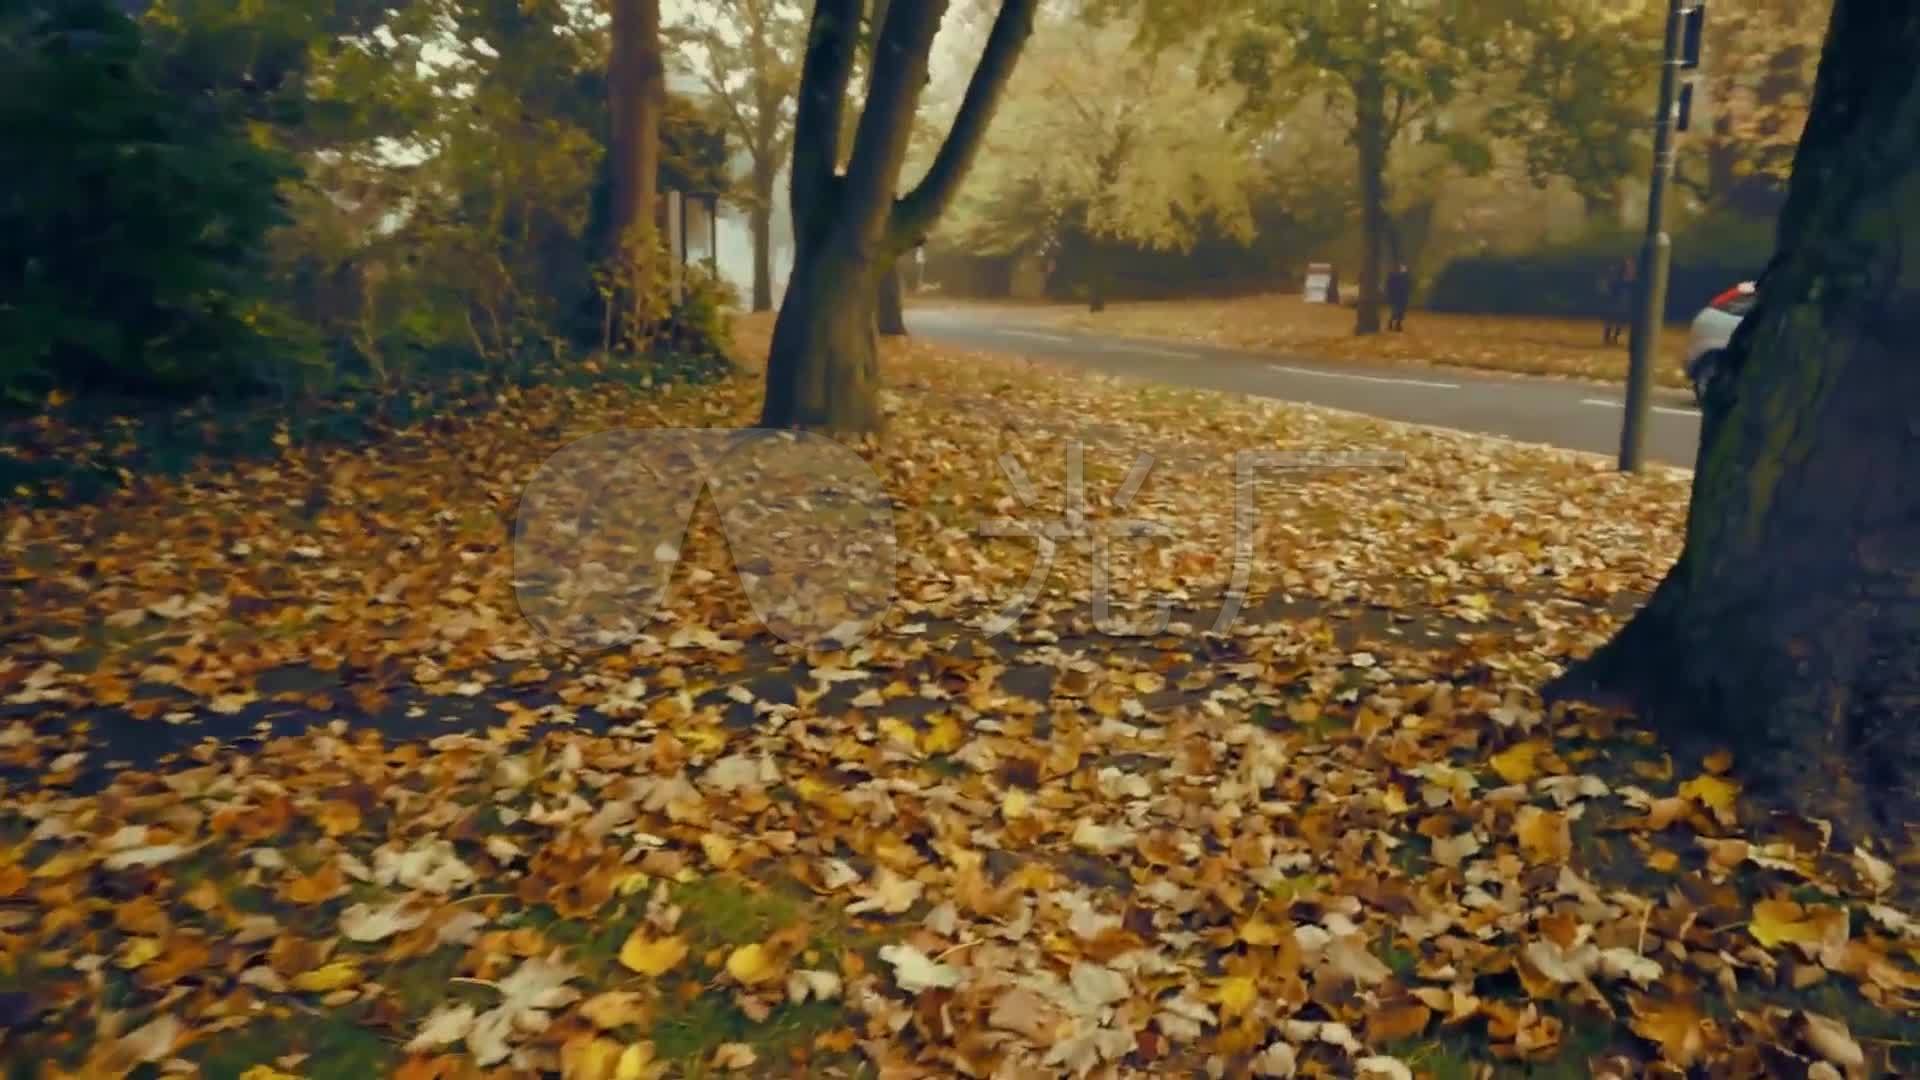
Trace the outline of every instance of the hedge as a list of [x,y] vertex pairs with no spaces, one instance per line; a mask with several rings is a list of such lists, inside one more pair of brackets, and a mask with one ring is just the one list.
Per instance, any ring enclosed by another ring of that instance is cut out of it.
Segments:
[[[1424,303],[1430,310],[1465,313],[1600,317],[1608,312],[1609,302],[1599,285],[1622,257],[1638,253],[1639,237],[1629,233],[1588,238],[1578,243],[1526,253],[1465,256],[1450,261],[1429,284]],[[1669,321],[1688,321],[1715,296],[1739,282],[1756,279],[1766,264],[1772,241],[1772,223],[1746,220],[1708,219],[1674,236],[1666,309]]]

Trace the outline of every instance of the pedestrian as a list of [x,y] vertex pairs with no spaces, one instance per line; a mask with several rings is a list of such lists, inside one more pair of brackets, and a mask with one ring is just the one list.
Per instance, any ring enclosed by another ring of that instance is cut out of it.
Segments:
[[1636,267],[1632,257],[1623,257],[1614,267],[1603,282],[1606,310],[1603,332],[1603,339],[1606,344],[1612,344],[1620,340],[1622,334],[1629,330],[1632,322],[1632,306],[1636,276]]
[[1336,268],[1329,271],[1329,279],[1326,296],[1329,304],[1337,306],[1341,303],[1339,289],[1339,276]]
[[1404,318],[1410,302],[1412,285],[1410,272],[1406,263],[1401,262],[1388,274],[1385,285],[1386,299],[1390,308],[1389,329],[1393,331],[1404,331]]

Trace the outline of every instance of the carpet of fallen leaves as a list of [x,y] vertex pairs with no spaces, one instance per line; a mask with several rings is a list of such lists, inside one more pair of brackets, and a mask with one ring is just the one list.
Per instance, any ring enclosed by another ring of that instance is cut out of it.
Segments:
[[[886,437],[864,451],[893,494],[900,549],[895,602],[878,631],[853,646],[790,647],[761,632],[709,514],[695,519],[667,606],[628,643],[593,656],[561,652],[536,635],[515,607],[510,527],[523,484],[569,440],[618,426],[731,425],[752,419],[759,391],[751,370],[715,386],[514,391],[491,416],[430,423],[379,444],[206,469],[86,507],[12,512],[0,569],[9,596],[0,627],[0,1055],[22,1076],[450,1077],[558,1075],[585,1080],[681,1075],[1453,1077],[1532,1066],[1538,1075],[1851,1077],[1912,1071],[1920,950],[1908,856],[1831,848],[1819,823],[1753,814],[1727,754],[1678,764],[1615,716],[1543,711],[1531,687],[1615,627],[1678,549],[1688,474],[1668,469],[1627,479],[1598,459],[1288,405],[1106,380],[914,343],[889,347]],[[1170,600],[1170,623],[1146,637],[1094,625],[1092,545],[1064,541],[1042,594],[1004,635],[980,631],[1034,569],[1035,543],[979,536],[982,521],[1022,511],[1000,462],[1019,462],[1044,519],[1064,514],[1068,446],[1083,445],[1089,530],[1124,516],[1166,525],[1158,539],[1112,542],[1114,617],[1133,620]],[[1247,608],[1226,632],[1210,633],[1234,550],[1234,453],[1284,449],[1397,451],[1400,465],[1261,478]],[[1120,483],[1143,451],[1155,464],[1130,494]],[[745,324],[743,356],[764,346],[764,323]]]
[[[1616,382],[1625,381],[1628,356],[1625,344],[1605,345],[1599,320],[1409,312],[1405,331],[1355,337],[1353,308],[1307,303],[1295,294],[1264,294],[1242,298],[1118,302],[1096,315],[1081,305],[1023,305],[1008,309],[1018,317],[1089,331],[1284,352],[1317,359],[1383,362],[1421,366],[1450,366]],[[1687,388],[1684,370],[1687,327],[1667,326],[1660,337],[1656,381],[1668,387]]]

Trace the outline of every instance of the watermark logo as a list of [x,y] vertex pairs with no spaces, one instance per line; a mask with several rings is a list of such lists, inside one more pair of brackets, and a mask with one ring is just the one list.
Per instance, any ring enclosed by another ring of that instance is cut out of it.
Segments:
[[[810,434],[749,429],[635,429],[602,433],[572,443],[544,463],[523,492],[513,537],[514,589],[522,613],[547,639],[578,652],[620,647],[645,633],[665,602],[699,497],[709,494],[746,598],[772,635],[791,644],[852,646],[869,635],[893,602],[898,544],[891,497],[870,462],[835,440]],[[1164,632],[1174,608],[1170,596],[1156,599],[1143,620],[1122,621],[1113,614],[1111,562],[1116,544],[1174,538],[1172,524],[1127,514],[1156,466],[1153,454],[1138,453],[1109,503],[1112,513],[1094,522],[1087,511],[1083,443],[1067,442],[1064,511],[1044,518],[1035,484],[1015,457],[1004,454],[998,463],[1021,514],[981,522],[975,535],[985,538],[1021,538],[1036,545],[1033,566],[1018,590],[979,626],[989,638],[1010,631],[1041,596],[1063,541],[1087,541],[1093,559],[1091,598],[1096,628],[1116,636],[1148,636]],[[1232,571],[1213,633],[1226,633],[1246,602],[1255,553],[1258,478],[1261,473],[1398,467],[1403,455],[1371,452],[1247,451],[1234,456]]]
[[892,501],[872,466],[854,451],[829,438],[804,433],[740,429],[622,429],[580,439],[546,461],[524,489],[513,535],[514,589],[521,611],[539,632],[561,646],[582,652],[617,647],[637,639],[664,603],[701,492],[709,494],[744,593],[769,633],[794,645],[851,644],[865,638],[892,603],[897,546]]

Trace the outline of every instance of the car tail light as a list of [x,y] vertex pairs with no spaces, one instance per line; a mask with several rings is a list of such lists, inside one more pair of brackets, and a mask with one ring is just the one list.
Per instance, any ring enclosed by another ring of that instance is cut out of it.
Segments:
[[1715,296],[1710,302],[1709,306],[1717,310],[1742,313],[1751,306],[1756,287],[1752,282],[1743,282]]

